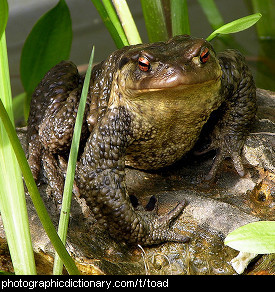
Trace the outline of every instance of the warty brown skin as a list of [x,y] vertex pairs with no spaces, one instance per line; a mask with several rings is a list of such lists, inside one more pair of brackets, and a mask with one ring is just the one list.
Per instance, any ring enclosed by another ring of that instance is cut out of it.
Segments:
[[[177,36],[167,42],[126,47],[113,53],[104,61],[93,69],[82,132],[82,142],[83,150],[77,165],[75,180],[81,196],[85,198],[88,205],[97,219],[114,237],[132,244],[154,244],[166,241],[186,242],[189,238],[184,235],[173,232],[170,228],[171,221],[179,215],[185,206],[184,201],[166,215],[160,216],[135,210],[128,197],[125,182],[125,164],[139,169],[155,169],[172,164],[193,148],[201,133],[208,125],[212,143],[209,147],[217,149],[217,154],[208,177],[213,177],[224,157],[231,157],[238,174],[245,175],[240,156],[243,146],[256,111],[255,85],[251,74],[241,54],[231,49],[217,55],[207,41],[186,36]],[[29,160],[35,179],[39,178],[41,160],[51,189],[60,202],[63,186],[63,173],[59,165],[65,158],[70,146],[76,114],[82,86],[82,80],[75,66],[69,62],[61,62],[49,71],[38,86],[33,96],[28,124],[29,152]]]

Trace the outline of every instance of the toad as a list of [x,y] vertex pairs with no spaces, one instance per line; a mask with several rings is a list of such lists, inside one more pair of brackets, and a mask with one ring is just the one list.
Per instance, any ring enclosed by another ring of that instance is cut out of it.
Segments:
[[[85,198],[88,206],[101,225],[108,230],[111,236],[129,243],[146,245],[160,243],[165,241],[186,242],[189,237],[175,232],[170,228],[170,224],[183,210],[185,202],[180,203],[166,215],[158,216],[152,212],[139,211],[132,206],[125,184],[125,165],[144,170],[156,169],[170,165],[181,158],[193,148],[207,124],[211,123],[212,127],[210,133],[211,141],[210,148],[216,149],[217,153],[208,177],[213,177],[224,158],[231,157],[236,171],[243,177],[244,169],[241,159],[241,152],[256,111],[256,98],[254,81],[242,55],[233,49],[216,54],[210,43],[205,40],[184,35],[175,37],[165,42],[128,46],[114,52],[104,61],[93,67],[81,136],[81,153],[77,162],[75,180],[81,197]],[[83,84],[83,80],[74,64],[67,61],[62,61],[47,73],[36,89],[33,95],[28,123],[29,161],[34,177],[38,181],[42,163],[50,187],[59,199],[62,194],[64,174],[60,163],[66,159],[70,148],[79,101]]]

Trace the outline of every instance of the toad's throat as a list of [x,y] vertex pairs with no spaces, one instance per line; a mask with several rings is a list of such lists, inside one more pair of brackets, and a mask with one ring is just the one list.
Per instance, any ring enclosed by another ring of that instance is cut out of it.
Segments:
[[207,121],[211,113],[220,106],[223,100],[220,94],[220,82],[199,89],[198,91],[195,86],[192,90],[177,95],[173,94],[169,95],[172,91],[167,91],[167,95],[160,95],[156,92],[150,93],[150,98],[136,98],[131,101],[130,106],[135,108],[135,116],[133,120],[140,125],[144,125],[144,129],[139,130],[139,136],[133,142],[127,151],[126,156],[126,164],[139,169],[155,169],[169,165],[179,159],[194,146],[201,131],[203,126]]

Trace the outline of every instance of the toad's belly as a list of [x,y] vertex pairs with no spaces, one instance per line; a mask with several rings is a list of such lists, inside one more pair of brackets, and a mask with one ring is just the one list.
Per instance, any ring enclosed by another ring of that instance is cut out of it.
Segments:
[[174,122],[170,124],[166,131],[157,131],[154,129],[151,130],[152,134],[148,136],[145,135],[143,140],[142,138],[133,142],[128,148],[126,152],[126,165],[140,169],[156,169],[170,165],[181,158],[185,154],[192,149],[200,134],[202,128],[208,118],[209,117],[202,116],[201,118],[191,123],[190,122],[181,124]]
[[[189,144],[180,145],[173,143],[167,143],[166,148],[156,148],[155,144],[150,147],[143,147],[143,145],[137,145],[134,149],[130,149],[127,152],[126,159],[125,161],[126,165],[130,166],[134,168],[147,170],[158,169],[162,167],[168,166],[172,164],[178,160],[193,147],[195,141],[190,141]],[[162,143],[165,144],[166,142]]]

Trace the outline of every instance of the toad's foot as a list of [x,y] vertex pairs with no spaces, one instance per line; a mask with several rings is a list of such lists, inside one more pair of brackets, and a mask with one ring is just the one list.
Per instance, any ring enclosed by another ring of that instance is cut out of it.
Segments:
[[230,157],[233,163],[235,169],[240,176],[241,177],[243,177],[245,174],[245,170],[242,161],[241,155],[236,151],[227,151],[223,148],[221,148],[217,150],[217,154],[216,155],[210,171],[209,172],[205,177],[205,180],[209,181],[213,179],[215,176],[219,167],[221,164],[225,159],[225,158]]
[[[173,220],[177,218],[185,207],[187,202],[184,201],[180,203],[166,215],[158,216],[150,214],[145,216],[143,211],[142,213],[143,219],[148,225],[148,235],[142,238],[138,236],[142,244],[148,245],[155,244],[168,241],[172,242],[176,242],[185,243],[189,241],[190,237],[177,233],[171,230],[170,226]],[[133,226],[135,223],[133,221]]]
[[221,162],[227,157],[231,157],[236,170],[240,176],[244,176],[245,172],[241,159],[241,154],[245,141],[255,117],[257,107],[256,104],[256,90],[252,75],[245,63],[242,55],[235,51],[233,52],[229,50],[219,54],[219,59],[223,72],[222,80],[223,95],[227,97],[224,102],[220,107],[210,118],[210,123],[216,120],[216,121],[212,135],[212,147],[219,150],[218,151],[211,170],[207,177],[208,179],[213,178]]

